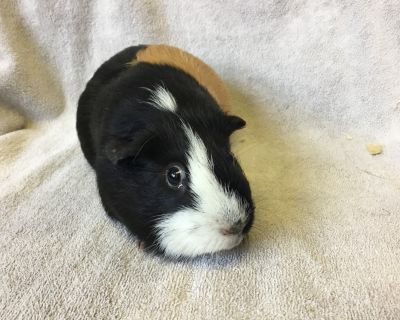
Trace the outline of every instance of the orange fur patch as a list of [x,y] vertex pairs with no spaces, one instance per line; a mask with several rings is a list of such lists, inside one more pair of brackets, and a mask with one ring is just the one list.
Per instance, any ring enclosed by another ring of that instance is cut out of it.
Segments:
[[189,53],[174,47],[166,45],[151,45],[138,52],[135,59],[130,62],[131,66],[139,62],[145,62],[153,64],[168,65],[180,69],[190,75],[199,82],[199,84],[206,88],[224,111],[227,112],[230,104],[228,92],[223,82],[213,69],[199,59]]

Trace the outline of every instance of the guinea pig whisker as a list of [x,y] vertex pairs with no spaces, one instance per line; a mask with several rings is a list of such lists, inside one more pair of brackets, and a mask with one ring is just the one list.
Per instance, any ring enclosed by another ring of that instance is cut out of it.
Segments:
[[[256,229],[254,230],[252,230],[251,233],[252,235],[257,236],[261,236],[265,233],[263,231]],[[249,239],[250,235],[250,233],[248,236]]]
[[260,232],[264,231],[258,227],[253,225],[250,232],[253,231]]

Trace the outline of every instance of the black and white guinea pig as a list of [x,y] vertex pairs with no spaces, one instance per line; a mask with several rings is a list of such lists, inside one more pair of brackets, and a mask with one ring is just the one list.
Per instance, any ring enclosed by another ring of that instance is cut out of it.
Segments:
[[81,147],[86,158],[96,172],[98,188],[104,208],[109,215],[123,223],[139,240],[149,250],[172,257],[191,257],[233,248],[239,244],[253,225],[254,207],[248,182],[238,162],[231,151],[229,138],[232,132],[245,126],[245,120],[228,114],[229,101],[227,92],[222,81],[208,65],[185,51],[166,45],[142,45],[127,48],[106,61],[95,73],[87,85],[79,100],[77,115],[77,129]]

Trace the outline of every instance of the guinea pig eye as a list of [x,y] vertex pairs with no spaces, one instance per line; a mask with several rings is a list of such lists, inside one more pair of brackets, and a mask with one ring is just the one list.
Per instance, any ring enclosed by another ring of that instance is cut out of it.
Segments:
[[169,167],[168,168],[166,172],[166,179],[168,186],[175,189],[179,189],[183,187],[183,181],[185,177],[185,172],[181,166],[175,164]]

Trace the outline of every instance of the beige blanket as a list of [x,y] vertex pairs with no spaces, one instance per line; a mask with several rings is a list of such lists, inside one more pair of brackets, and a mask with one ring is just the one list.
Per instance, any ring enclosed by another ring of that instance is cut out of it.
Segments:
[[[400,6],[398,0],[374,1],[279,1],[152,0],[144,1],[92,1],[0,0],[0,319],[400,319]],[[75,116],[77,100],[86,83],[100,63],[124,47],[142,43],[168,43],[190,51],[214,67],[227,82],[235,102],[233,110],[248,121],[248,128],[234,134],[233,145],[251,183],[257,208],[255,225],[248,242],[236,250],[184,263],[174,263],[149,256],[139,251],[134,240],[124,229],[107,218],[100,204],[93,172],[82,156],[75,131]],[[372,157],[365,148],[369,142],[383,145],[383,153]]]

